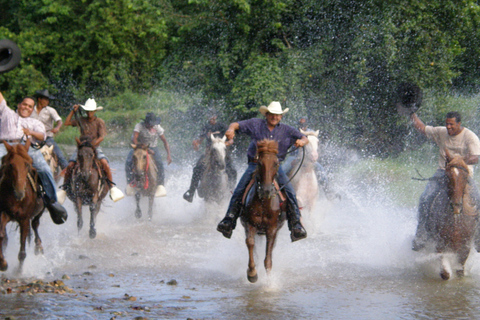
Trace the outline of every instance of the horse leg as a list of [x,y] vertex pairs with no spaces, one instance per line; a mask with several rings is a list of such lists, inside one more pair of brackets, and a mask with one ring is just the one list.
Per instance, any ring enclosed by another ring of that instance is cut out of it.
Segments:
[[83,228],[83,224],[82,209],[82,200],[79,196],[76,200],[76,205],[75,207],[77,215],[77,229],[79,233],[82,228]]
[[29,219],[24,219],[20,221],[19,220],[20,228],[20,250],[18,255],[19,265],[18,269],[18,273],[21,273],[23,268],[24,261],[26,257],[26,240],[30,230],[30,223]]
[[89,236],[92,240],[93,239],[96,237],[96,233],[95,224],[96,217],[100,209],[100,202],[96,202],[98,203],[92,204],[90,206],[90,225]]
[[6,248],[8,240],[7,241],[8,237],[6,231],[6,225],[9,221],[9,218],[4,212],[0,213],[0,271],[5,271],[8,269],[8,265],[5,259],[3,252]]
[[35,240],[35,255],[41,254],[43,255],[44,254],[44,250],[43,248],[41,239],[38,232],[38,228],[40,223],[40,216],[42,215],[37,215],[32,221],[32,229],[34,230]]
[[154,198],[154,194],[150,194],[152,195],[149,195],[149,208],[148,210],[149,220],[151,220],[153,215],[153,208]]
[[440,273],[440,277],[444,280],[449,280],[451,276],[451,274],[450,267],[448,262],[445,258],[443,254],[441,254],[440,257],[441,268]]
[[272,268],[272,260],[273,248],[275,243],[277,231],[277,230],[276,226],[275,228],[270,228],[267,230],[266,237],[266,254],[264,262],[265,270],[266,268],[267,275],[269,275]]
[[249,260],[248,265],[247,276],[248,280],[252,283],[255,283],[258,279],[258,275],[255,267],[254,254],[255,236],[256,232],[256,228],[252,226],[249,224],[247,224],[246,235],[246,243],[249,253]]
[[136,192],[135,195],[136,202],[136,206],[135,217],[137,218],[141,218],[142,216],[142,214],[140,206],[140,200],[141,196],[140,192]]
[[470,250],[470,246],[464,244],[458,252],[457,255],[458,263],[461,265],[460,269],[455,270],[458,277],[463,277],[464,275],[464,267],[465,263],[468,258]]

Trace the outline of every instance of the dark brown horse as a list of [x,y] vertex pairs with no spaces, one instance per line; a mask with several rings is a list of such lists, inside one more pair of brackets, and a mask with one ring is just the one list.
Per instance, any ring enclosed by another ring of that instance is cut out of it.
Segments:
[[152,213],[155,193],[157,186],[157,168],[148,145],[137,145],[131,144],[132,148],[134,149],[133,156],[133,182],[135,191],[136,207],[135,215],[137,218],[141,218],[142,214],[140,207],[140,200],[141,196],[148,197],[149,203],[148,214],[150,220],[152,217]]
[[25,248],[27,236],[30,236],[30,220],[35,236],[35,254],[43,253],[42,243],[38,233],[39,221],[44,209],[43,201],[38,195],[38,180],[36,172],[32,165],[33,161],[28,154],[28,150],[30,146],[30,139],[25,145],[9,145],[6,141],[3,142],[8,153],[2,159],[2,164],[0,168],[0,270],[3,271],[7,270],[8,266],[2,251],[6,248],[8,240],[6,230],[7,223],[11,221],[17,221],[20,227],[20,250],[18,255],[19,263],[19,273],[22,269],[23,263],[26,257],[26,253]]
[[81,139],[76,138],[77,146],[77,161],[73,170],[70,181],[65,185],[68,198],[74,203],[77,214],[77,227],[79,232],[83,228],[82,205],[88,205],[90,210],[90,224],[89,237],[92,239],[96,237],[95,223],[96,217],[100,209],[102,201],[107,194],[109,189],[106,180],[102,167],[96,156],[96,149],[97,145],[92,144],[91,138],[87,137],[81,137]]
[[272,268],[272,254],[278,230],[281,228],[285,221],[286,215],[286,202],[281,199],[285,198],[280,194],[276,177],[277,172],[279,168],[279,161],[277,157],[278,149],[278,143],[273,140],[262,140],[257,143],[257,166],[252,187],[247,193],[244,211],[241,217],[242,224],[245,228],[246,236],[246,243],[249,253],[249,260],[247,273],[247,277],[250,282],[256,282],[258,277],[255,265],[254,254],[255,236],[263,233],[266,237],[266,253],[264,265],[268,274]]
[[430,209],[429,215],[430,219],[427,222],[427,228],[430,232],[435,242],[437,252],[441,254],[441,261],[442,263],[440,275],[445,281],[451,277],[451,273],[445,253],[453,253],[455,257],[454,267],[458,276],[464,276],[464,265],[469,255],[476,230],[478,209],[477,204],[472,192],[473,188],[469,181],[469,173],[468,166],[461,157],[452,157],[446,149],[446,168],[445,188],[436,196]]

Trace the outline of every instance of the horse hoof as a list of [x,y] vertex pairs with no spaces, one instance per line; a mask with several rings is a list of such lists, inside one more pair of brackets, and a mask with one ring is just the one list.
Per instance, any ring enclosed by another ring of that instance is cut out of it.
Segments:
[[36,254],[34,255],[42,255],[44,254],[44,250],[43,247],[39,246],[36,246],[35,249],[34,253]]
[[449,272],[445,271],[447,270],[442,270],[440,273],[441,278],[444,280],[448,280],[450,279],[450,275]]
[[94,239],[96,236],[96,230],[92,228],[91,230],[90,228],[89,235],[90,239]]
[[461,278],[464,277],[464,270],[457,270],[456,273],[457,277]]
[[258,278],[258,274],[256,274],[253,276],[251,276],[247,274],[248,281],[251,283],[253,283],[257,282]]
[[0,261],[0,271],[6,271],[8,269],[8,265],[6,261],[2,261],[1,263]]
[[142,217],[142,213],[141,210],[136,210],[135,213],[135,217],[139,219],[140,218]]

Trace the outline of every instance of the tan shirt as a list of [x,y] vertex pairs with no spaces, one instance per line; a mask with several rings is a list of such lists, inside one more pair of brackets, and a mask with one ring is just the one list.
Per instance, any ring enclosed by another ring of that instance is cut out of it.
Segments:
[[37,119],[42,122],[45,126],[45,129],[48,137],[52,137],[55,135],[51,131],[55,126],[56,122],[60,121],[62,120],[55,109],[51,107],[48,106],[44,107],[38,114],[37,107],[36,105],[31,115],[31,117]]
[[[425,131],[427,138],[435,141],[439,148],[439,153],[438,164],[440,169],[445,169],[445,149],[448,149],[449,153],[453,156],[455,155],[465,157],[472,155],[480,155],[480,141],[477,135],[465,127],[458,135],[452,136],[448,135],[447,129],[443,126],[439,127],[426,126]],[[473,175],[474,166],[469,164],[470,175]]]
[[92,121],[91,122],[87,120],[88,119],[83,117],[79,119],[80,123],[80,126],[76,120],[72,120],[71,123],[72,126],[79,126],[81,130],[81,135],[84,136],[89,136],[93,138],[91,139],[97,139],[101,137],[105,137],[107,132],[106,131],[106,127],[105,122],[97,117]]

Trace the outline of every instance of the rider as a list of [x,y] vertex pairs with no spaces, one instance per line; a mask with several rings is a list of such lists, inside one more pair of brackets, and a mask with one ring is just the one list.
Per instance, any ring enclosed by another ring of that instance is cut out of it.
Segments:
[[[84,105],[75,104],[67,117],[64,124],[66,126],[80,126],[81,136],[90,136],[92,139],[92,145],[97,145],[96,152],[97,157],[100,161],[103,170],[107,176],[107,183],[110,189],[110,198],[115,202],[124,198],[124,194],[120,189],[116,187],[112,180],[113,180],[111,170],[107,158],[99,145],[104,139],[106,135],[106,129],[105,122],[96,116],[95,112],[104,108],[102,107],[97,107],[96,101],[93,99],[88,99]],[[70,181],[77,158],[77,151],[75,151],[71,157],[65,173],[64,184],[67,185]],[[73,115],[78,111],[79,107],[82,107],[87,113],[87,117],[81,117],[76,120],[72,120]],[[59,193],[59,199],[64,200],[66,196],[66,192],[62,189]]]
[[[207,150],[212,144],[210,137],[211,134],[216,133],[223,136],[227,130],[227,126],[221,122],[217,122],[217,114],[212,112],[207,123],[203,128],[199,136],[192,143],[194,150],[198,151],[200,145],[205,138],[207,145]],[[198,160],[194,168],[189,189],[184,193],[183,198],[189,202],[193,202],[193,197],[201,179],[205,168],[205,152]],[[227,151],[225,161],[226,166],[225,170],[228,177],[229,187],[233,188],[236,182],[237,174],[235,169],[229,152]],[[230,142],[226,141],[226,145],[229,146]]]
[[[434,127],[425,125],[414,112],[410,117],[415,128],[429,139],[434,141],[439,148],[438,168],[433,177],[428,183],[420,198],[418,214],[418,224],[415,237],[412,243],[412,250],[417,251],[421,249],[425,246],[428,239],[428,235],[426,229],[426,223],[428,219],[428,209],[432,204],[435,197],[440,190],[441,186],[439,182],[445,175],[445,149],[447,149],[452,156],[457,155],[463,157],[469,168],[469,182],[472,187],[474,197],[478,200],[478,192],[473,179],[473,165],[477,164],[480,156],[480,141],[476,134],[461,125],[461,115],[457,112],[450,112],[446,114],[445,126]],[[477,238],[475,243],[480,243]],[[477,250],[480,249],[480,246],[476,246]]]
[[[299,148],[305,146],[308,142],[307,137],[294,128],[290,126],[280,123],[283,114],[288,112],[288,108],[283,111],[280,102],[273,102],[267,107],[261,106],[259,110],[265,117],[265,119],[254,118],[242,121],[231,123],[225,135],[229,139],[234,139],[236,129],[241,133],[247,134],[251,139],[247,154],[248,158],[248,167],[239,182],[233,194],[226,214],[223,220],[217,225],[217,231],[221,232],[225,237],[230,238],[242,208],[242,198],[246,188],[252,177],[256,168],[255,158],[256,152],[256,142],[265,139],[272,139],[278,142],[278,157],[279,161],[283,161],[289,148],[293,145]],[[277,176],[279,185],[284,188],[288,201],[287,217],[289,228],[291,232],[291,240],[295,241],[306,238],[307,234],[300,221],[301,216],[296,197],[295,192],[288,182],[288,178],[280,165]]]
[[55,134],[59,132],[59,131],[62,126],[62,120],[55,109],[49,106],[49,101],[56,98],[50,95],[47,89],[36,91],[34,96],[37,98],[37,103],[31,116],[32,117],[39,120],[44,124],[47,136],[45,141],[48,146],[54,146],[53,151],[56,155],[58,159],[59,164],[62,170],[66,168],[68,164],[68,162],[65,158],[61,150],[53,138]]
[[[157,169],[157,186],[155,194],[155,197],[161,197],[166,196],[166,191],[164,185],[165,176],[164,169],[161,157],[160,150],[157,145],[159,137],[162,141],[167,154],[167,163],[169,164],[172,162],[169,145],[165,137],[164,132],[165,131],[160,125],[161,119],[151,112],[149,112],[143,121],[137,124],[136,124],[132,138],[132,143],[136,145],[140,144],[144,145],[148,145],[149,149],[153,152],[153,156]],[[126,169],[127,185],[127,195],[131,195],[135,193],[131,185],[133,181],[132,171],[133,167],[133,154],[134,150],[132,148],[127,157],[125,169]]]
[[[29,136],[33,142],[45,140],[46,134],[44,125],[39,121],[30,117],[33,111],[35,102],[33,97],[26,97],[17,105],[17,113],[8,107],[2,94],[0,92],[0,140],[10,143],[19,143],[25,138]],[[63,206],[57,202],[55,190],[55,184],[52,173],[41,153],[38,149],[30,147],[28,153],[31,157],[33,161],[33,165],[36,169],[44,190],[43,199],[45,206],[48,210],[54,223],[61,224],[67,220],[67,212]],[[4,156],[7,152],[3,142],[0,146],[0,158]]]

